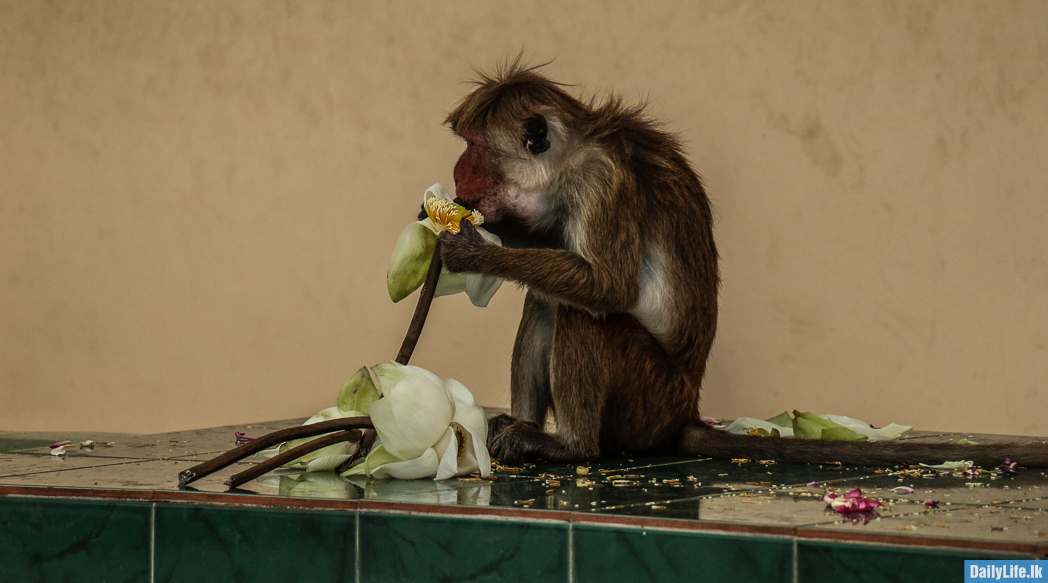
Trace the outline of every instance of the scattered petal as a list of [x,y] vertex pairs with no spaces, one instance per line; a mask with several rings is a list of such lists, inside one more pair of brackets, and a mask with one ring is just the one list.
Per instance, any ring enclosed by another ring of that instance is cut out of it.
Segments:
[[914,489],[910,487],[903,486],[899,486],[891,489],[896,494],[908,495],[913,493]]
[[240,446],[251,441],[258,439],[257,437],[253,437],[245,435],[245,433],[236,430],[235,435],[235,446]]
[[864,512],[871,511],[881,506],[881,502],[863,497],[860,488],[857,488],[842,497],[830,492],[824,496],[824,502],[836,512],[840,513],[859,512]]
[[961,461],[951,461],[936,465],[920,464],[920,466],[931,469],[948,470],[965,470],[973,466],[975,462],[963,460]]

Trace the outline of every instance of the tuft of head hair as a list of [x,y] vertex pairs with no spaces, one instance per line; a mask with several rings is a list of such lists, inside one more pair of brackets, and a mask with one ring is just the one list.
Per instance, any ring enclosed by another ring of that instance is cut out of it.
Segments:
[[523,63],[522,57],[518,55],[515,59],[500,65],[491,73],[476,71],[475,89],[461,100],[444,121],[456,132],[481,130],[494,126],[514,127],[535,113],[554,113],[569,122],[576,121],[588,114],[589,108],[564,90],[565,85],[552,81],[537,71],[548,63],[530,66]]

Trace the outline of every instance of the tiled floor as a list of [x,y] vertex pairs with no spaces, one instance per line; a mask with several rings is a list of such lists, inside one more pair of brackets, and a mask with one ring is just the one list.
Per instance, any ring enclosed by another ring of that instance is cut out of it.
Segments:
[[[202,479],[183,492],[177,489],[177,473],[232,447],[235,429],[255,435],[301,422],[287,421],[146,436],[120,435],[0,434],[0,581],[502,581],[659,581],[693,579],[744,581],[963,581],[963,559],[1048,556],[1048,478],[1043,470],[1022,469],[1017,475],[970,478],[898,475],[897,468],[866,468],[670,458],[615,459],[584,465],[547,464],[498,470],[493,480],[383,481],[354,485],[329,474],[268,476],[228,493],[222,483],[242,465]],[[856,487],[885,503],[874,516],[844,517],[828,511],[821,498],[829,487],[844,493]],[[48,444],[68,438],[75,443],[66,456],[51,456]],[[114,443],[85,450],[75,446],[84,438]],[[915,438],[940,440],[959,437],[924,433]],[[913,488],[912,495],[893,492],[898,485]],[[974,441],[994,441],[999,436],[971,436]]]

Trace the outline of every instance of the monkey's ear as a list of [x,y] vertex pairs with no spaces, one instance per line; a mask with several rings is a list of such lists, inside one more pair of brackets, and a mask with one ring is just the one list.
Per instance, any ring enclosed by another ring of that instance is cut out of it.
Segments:
[[539,154],[546,151],[552,146],[548,138],[548,128],[546,118],[540,114],[535,114],[525,120],[523,127],[524,131],[523,143],[528,150],[533,154]]

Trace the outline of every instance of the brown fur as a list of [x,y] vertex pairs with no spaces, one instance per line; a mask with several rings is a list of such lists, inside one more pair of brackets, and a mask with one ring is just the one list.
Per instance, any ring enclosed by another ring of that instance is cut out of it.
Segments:
[[[442,234],[443,260],[449,269],[500,276],[529,288],[513,356],[512,373],[512,415],[492,419],[488,443],[493,455],[509,462],[533,457],[550,461],[577,461],[624,453],[673,452],[701,455],[817,462],[884,463],[969,459],[978,453],[984,463],[1000,463],[1006,454],[1028,465],[1048,464],[1048,447],[1035,445],[1019,450],[928,447],[905,443],[863,444],[733,436],[697,423],[699,390],[716,329],[719,276],[709,199],[677,140],[646,117],[642,108],[625,107],[619,99],[585,103],[568,94],[563,87],[516,63],[478,81],[477,86],[449,115],[446,122],[468,145],[454,171],[459,200],[489,217],[486,227],[504,238],[505,248],[489,244],[467,223],[459,235]],[[549,124],[550,151],[529,152],[524,121],[540,114]],[[542,431],[548,410],[556,412],[557,435]]]

